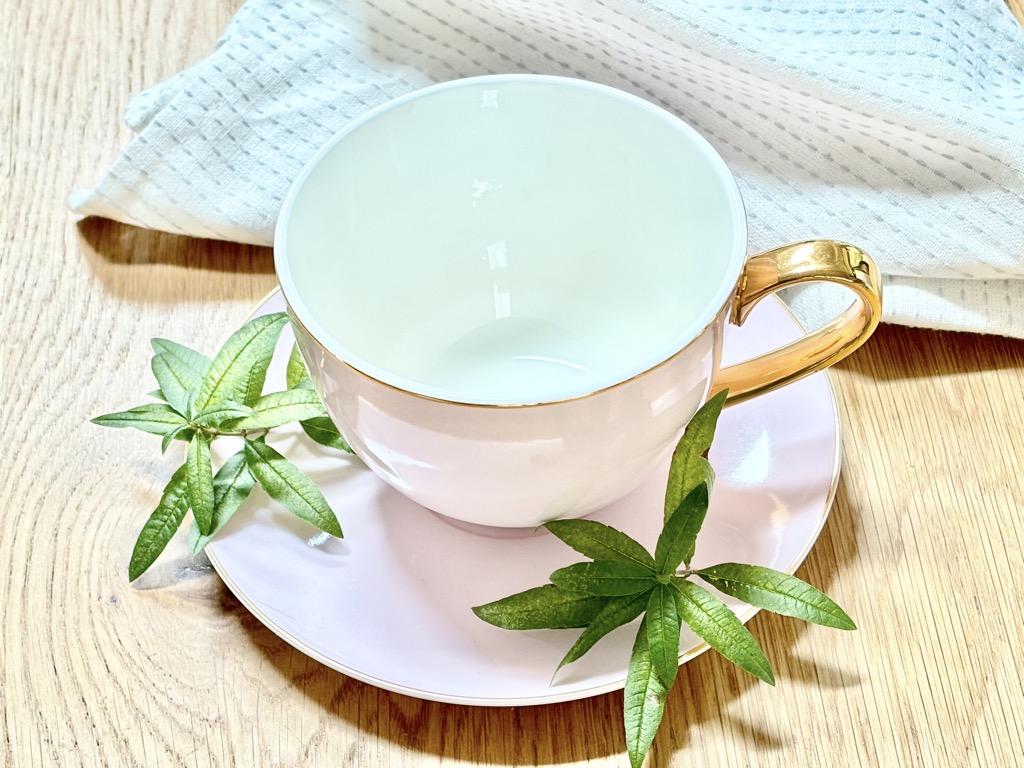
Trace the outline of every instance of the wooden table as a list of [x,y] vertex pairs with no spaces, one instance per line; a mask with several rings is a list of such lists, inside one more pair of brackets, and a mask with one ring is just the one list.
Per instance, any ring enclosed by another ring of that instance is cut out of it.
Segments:
[[[624,765],[621,693],[545,707],[486,709],[429,703],[375,689],[325,668],[276,638],[239,604],[204,560],[190,560],[180,537],[156,566],[160,587],[141,590],[126,583],[125,566],[135,537],[175,464],[146,435],[97,429],[88,418],[133,403],[148,389],[149,338],[170,336],[210,351],[275,284],[269,250],[153,233],[99,220],[75,222],[63,204],[69,189],[90,184],[131,137],[119,121],[128,96],[206,54],[240,1],[113,3],[96,0],[0,3],[4,51],[2,175],[2,429],[0,564],[0,761],[11,766],[88,765]],[[1024,754],[1024,577],[1022,573],[1024,432],[1024,341],[884,326],[835,376],[845,427],[845,464],[832,518],[799,574],[826,590],[858,620],[859,632],[840,633],[761,613],[750,624],[776,666],[777,687],[763,686],[709,652],[683,667],[650,761],[654,766],[1008,766]]]

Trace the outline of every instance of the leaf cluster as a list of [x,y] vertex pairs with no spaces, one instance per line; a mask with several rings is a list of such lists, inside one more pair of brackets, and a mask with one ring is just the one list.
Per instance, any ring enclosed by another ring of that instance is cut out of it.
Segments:
[[[189,537],[190,552],[195,555],[221,530],[258,483],[270,497],[296,515],[331,535],[342,537],[341,525],[317,486],[264,439],[270,430],[297,421],[311,440],[344,451],[350,451],[315,392],[297,349],[293,348],[287,367],[286,390],[263,394],[268,370],[287,316],[284,312],[255,317],[231,335],[213,359],[167,339],[153,339],[151,368],[159,388],[150,394],[158,401],[93,418],[92,422],[101,426],[137,429],[161,437],[164,453],[175,440],[187,442],[186,460],[173,474],[137,540],[129,564],[129,579],[134,581],[154,563],[191,510],[193,519]],[[211,456],[211,442],[222,437],[241,439],[243,445],[214,472]]]
[[[611,631],[640,618],[625,681],[624,716],[630,762],[638,768],[646,755],[663,718],[667,695],[677,677],[682,623],[729,660],[764,682],[775,684],[771,665],[753,636],[719,597],[693,579],[753,606],[835,628],[855,629],[853,621],[835,602],[801,579],[766,567],[729,562],[701,568],[692,568],[698,536],[707,515],[715,472],[707,459],[727,392],[721,392],[696,413],[673,452],[666,489],[663,526],[653,553],[625,533],[593,520],[562,520],[546,523],[547,530],[588,559],[552,572],[549,583],[472,609],[482,620],[507,629],[583,629],[556,669],[579,659]],[[158,385],[153,402],[92,419],[101,426],[138,429],[161,437],[163,452],[176,440],[187,443],[185,462],[174,472],[136,542],[129,564],[129,580],[136,580],[153,564],[191,510],[190,551],[196,555],[227,523],[258,483],[274,501],[328,534],[342,537],[341,525],[318,487],[265,440],[269,430],[296,421],[310,439],[328,447],[351,452],[316,394],[297,348],[291,349],[284,391],[264,393],[267,372],[288,315],[277,313],[254,318],[237,330],[213,358],[166,339],[154,339],[151,368]],[[241,441],[241,447],[213,471],[211,442],[224,436]]]
[[676,678],[679,662],[681,628],[683,621],[700,638],[732,662],[763,681],[774,685],[773,669],[752,634],[718,596],[692,579],[696,577],[720,592],[766,610],[841,629],[854,629],[854,623],[837,604],[813,587],[791,575],[760,566],[726,563],[695,569],[691,567],[700,530],[707,515],[713,472],[707,458],[725,396],[724,392],[709,401],[693,418],[673,454],[666,493],[664,526],[652,554],[633,538],[614,528],[592,520],[557,520],[544,526],[559,539],[590,560],[554,570],[549,583],[472,609],[487,623],[508,629],[584,628],[557,668],[579,659],[609,632],[642,616],[629,662],[625,687],[624,716],[630,762],[637,768],[647,754],[663,716],[667,695]]

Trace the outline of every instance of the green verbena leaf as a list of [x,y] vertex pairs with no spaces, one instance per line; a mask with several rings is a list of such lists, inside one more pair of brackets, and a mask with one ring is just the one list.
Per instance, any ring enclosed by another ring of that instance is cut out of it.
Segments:
[[197,524],[194,520],[189,533],[189,548],[192,555],[198,554],[232,517],[255,486],[255,480],[247,466],[244,449],[232,455],[219,469],[213,480],[213,492],[214,502],[212,518],[209,535],[202,535]]
[[193,420],[194,416],[199,410],[196,406],[197,393],[194,389],[186,393],[184,414],[185,418],[191,422]]
[[231,429],[244,430],[270,429],[290,422],[322,417],[327,414],[316,392],[308,389],[295,389],[269,393],[259,398],[252,406],[252,414],[230,422]]
[[[211,364],[210,358],[188,347],[166,339],[156,338],[150,341],[154,351],[153,372],[161,386],[160,396],[180,408],[184,408],[186,394],[190,392],[197,393]],[[170,381],[173,392],[169,393],[164,388],[164,381]],[[156,363],[156,358],[160,358],[160,363]],[[157,370],[158,364],[160,368],[159,374]]]
[[169,355],[158,353],[151,358],[151,370],[160,387],[160,391],[167,402],[180,413],[187,416],[187,401],[189,393],[196,391],[189,388],[189,371],[180,369],[176,360]]
[[204,427],[215,428],[222,427],[225,423],[251,416],[254,412],[252,407],[231,401],[224,401],[216,404],[195,414],[194,422]]
[[649,651],[656,673],[666,689],[671,688],[678,673],[681,618],[677,609],[676,589],[670,585],[660,584],[650,593],[645,620],[647,626]]
[[316,485],[295,466],[274,449],[261,441],[246,440],[244,448],[248,468],[269,496],[297,516],[329,534],[339,537],[343,536],[342,530],[334,513]]
[[240,385],[240,390],[244,393],[240,399],[247,405],[254,405],[257,400],[262,396],[267,372],[272,358],[273,350],[273,346],[263,364],[256,363],[246,371],[244,378],[244,385]]
[[149,403],[124,411],[102,415],[92,419],[92,423],[102,426],[118,428],[134,428],[151,434],[165,435],[187,423],[183,417],[169,405],[165,403]]
[[654,584],[655,573],[651,567],[630,561],[614,560],[599,560],[594,562],[579,563],[556,570],[550,577],[552,583],[564,590],[602,596],[618,596],[633,595],[648,589]]
[[300,425],[308,437],[319,444],[349,453],[353,452],[351,447],[341,434],[333,422],[328,416],[311,419],[301,420]]
[[630,658],[624,692],[624,720],[628,755],[632,768],[640,768],[652,744],[663,717],[668,690],[661,680],[652,659],[647,626],[648,617],[645,617],[638,630]]
[[175,367],[182,371],[182,378],[188,380],[190,389],[198,389],[202,382],[211,363],[211,359],[205,355],[184,345],[163,338],[153,338],[151,342],[154,352],[173,358]]
[[730,661],[765,682],[774,685],[774,676],[770,665],[753,636],[725,604],[706,589],[692,582],[679,578],[673,578],[672,585],[677,591],[677,608],[682,619],[697,635]]
[[280,333],[287,321],[287,315],[282,312],[260,316],[247,322],[229,338],[214,358],[204,379],[195,403],[197,410],[204,410],[217,402],[232,401],[252,406],[262,393],[266,374]]
[[593,619],[559,663],[558,669],[580,658],[602,638],[613,630],[632,621],[645,610],[648,600],[648,591],[634,595],[608,598],[608,601]]
[[544,527],[569,546],[578,552],[594,560],[613,560],[630,561],[650,568],[654,568],[654,560],[643,546],[627,535],[607,525],[591,520],[572,519],[549,521]]
[[586,627],[607,603],[609,598],[566,591],[549,584],[521,592],[502,599],[472,608],[473,612],[483,621],[505,629],[516,630],[569,628]]
[[190,554],[194,557],[198,555],[213,538],[215,534],[211,529],[211,534],[204,536],[199,530],[198,525],[193,517],[188,534],[188,546]]
[[206,534],[210,533],[214,503],[214,491],[209,439],[203,432],[196,432],[189,444],[186,463],[187,473],[187,486],[193,515],[201,533]]
[[711,447],[717,423],[728,392],[724,390],[711,399],[700,408],[690,421],[683,436],[677,444],[671,461],[665,499],[664,514],[666,519],[672,515],[686,496],[702,482],[708,482],[709,487],[713,481],[713,474],[709,476],[711,468],[706,458]]
[[305,364],[298,347],[296,343],[292,348],[287,365],[286,372],[286,385],[288,389],[305,388],[312,388],[312,383],[309,377]]
[[841,607],[817,589],[796,577],[767,567],[732,563],[725,563],[696,571],[698,576],[722,592],[737,598],[751,605],[769,610],[776,613],[802,619],[812,623],[847,630],[856,630],[856,625]]
[[144,526],[136,542],[130,559],[128,573],[130,582],[136,580],[149,568],[165,548],[187,513],[189,506],[189,496],[187,487],[186,466],[182,465],[173,475],[164,489],[160,502]]
[[665,523],[663,530],[657,541],[655,555],[656,569],[663,574],[672,574],[684,562],[688,568],[694,555],[696,540],[707,514],[709,499],[708,487],[706,483],[701,483],[692,490]]
[[194,429],[187,422],[164,435],[161,446],[161,453],[165,453],[174,439],[190,442],[194,433]]

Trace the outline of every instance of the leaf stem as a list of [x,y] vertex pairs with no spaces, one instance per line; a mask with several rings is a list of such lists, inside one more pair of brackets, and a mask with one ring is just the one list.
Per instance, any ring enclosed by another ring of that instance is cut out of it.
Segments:
[[258,439],[269,433],[269,428],[234,430],[203,426],[193,422],[189,422],[189,426],[197,431],[207,435],[211,438],[222,437],[241,437],[244,439]]

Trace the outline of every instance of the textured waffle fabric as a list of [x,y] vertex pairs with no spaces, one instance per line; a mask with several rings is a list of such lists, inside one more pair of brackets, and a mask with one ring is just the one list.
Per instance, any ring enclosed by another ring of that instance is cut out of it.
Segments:
[[[150,228],[211,238],[269,245],[280,204],[291,182],[318,147],[353,118],[380,103],[428,84],[489,72],[534,72],[590,79],[630,91],[676,113],[703,133],[729,163],[736,176],[748,210],[750,253],[814,236],[856,242],[877,259],[885,276],[885,320],[904,324],[1024,336],[1024,31],[1000,1],[915,0],[905,3],[816,0],[777,3],[598,0],[249,0],[238,12],[213,53],[193,66],[133,98],[125,119],[138,136],[94,187],[71,194],[72,210]],[[790,300],[811,324],[839,308],[831,291],[806,291]]]

